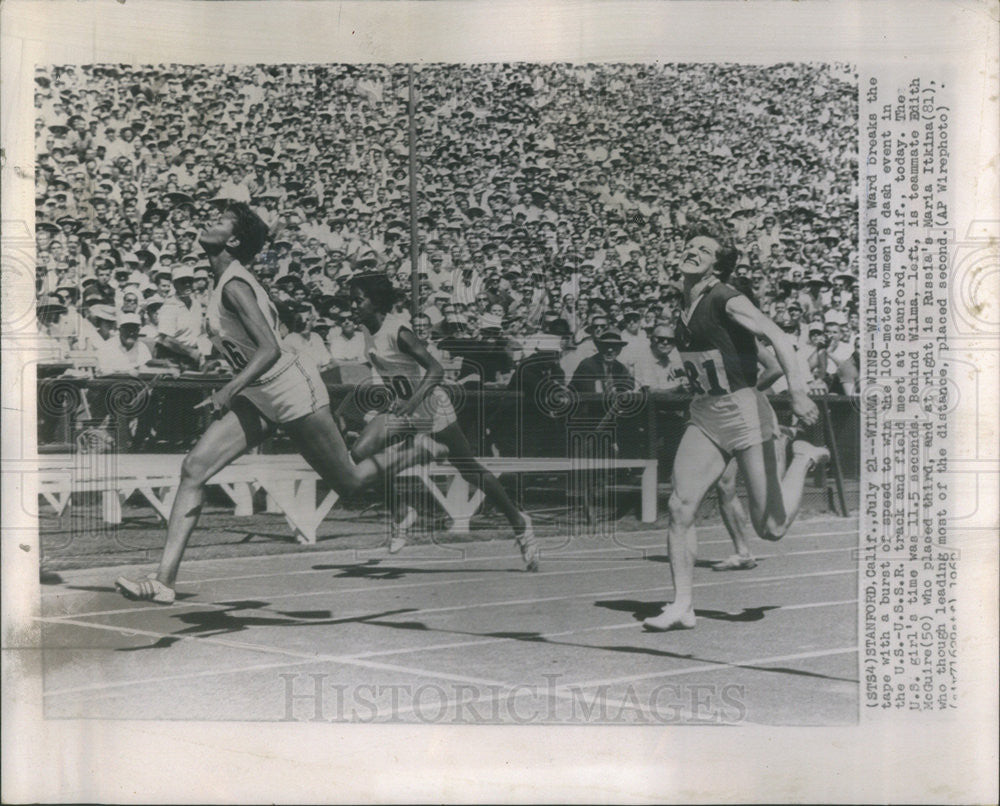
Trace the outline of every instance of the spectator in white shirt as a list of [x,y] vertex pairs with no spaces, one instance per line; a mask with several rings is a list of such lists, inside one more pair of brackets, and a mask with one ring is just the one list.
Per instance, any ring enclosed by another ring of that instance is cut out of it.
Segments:
[[686,377],[679,353],[676,348],[675,330],[670,324],[661,322],[654,329],[650,343],[650,360],[636,363],[634,375],[638,386],[647,387],[652,391],[667,391],[680,392],[685,390],[687,385]]
[[332,330],[328,338],[329,352],[333,359],[339,363],[362,363],[367,361],[366,344],[365,336],[351,316],[347,316],[342,319],[339,334]]
[[313,361],[321,370],[331,363],[331,355],[319,336],[312,331],[313,317],[313,312],[307,309],[294,310],[291,320],[290,332],[282,341],[282,348],[298,355],[305,355]]
[[141,319],[136,313],[125,313],[119,318],[117,337],[108,338],[97,350],[98,374],[137,373],[146,367],[152,359],[149,349],[139,338]]
[[157,358],[163,358],[178,362],[186,369],[198,369],[202,364],[203,332],[203,306],[193,298],[193,271],[189,265],[180,265],[172,273],[174,296],[166,300],[160,310],[157,341]]
[[633,367],[650,359],[651,353],[650,341],[646,333],[642,331],[641,326],[642,314],[635,310],[628,310],[623,314],[622,340],[626,342],[626,346],[617,358],[634,372]]

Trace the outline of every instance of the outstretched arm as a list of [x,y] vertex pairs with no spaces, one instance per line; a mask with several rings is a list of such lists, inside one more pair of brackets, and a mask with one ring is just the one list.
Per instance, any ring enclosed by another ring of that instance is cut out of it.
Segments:
[[758,309],[745,296],[735,296],[726,303],[726,311],[732,320],[753,334],[771,344],[788,383],[793,412],[808,425],[814,424],[818,419],[819,413],[817,407],[808,396],[807,389],[808,380],[795,356],[794,348],[788,336],[769,318]]
[[756,387],[760,391],[764,391],[771,387],[783,374],[782,370],[775,357],[768,349],[761,349],[762,344],[758,344],[758,363],[763,371],[760,373]]

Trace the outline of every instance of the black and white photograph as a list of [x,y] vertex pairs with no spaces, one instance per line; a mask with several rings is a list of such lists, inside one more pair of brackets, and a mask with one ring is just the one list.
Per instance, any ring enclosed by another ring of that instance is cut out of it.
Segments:
[[[990,642],[962,651],[998,614],[970,606],[996,561],[995,398],[997,311],[987,181],[969,204],[964,183],[981,145],[958,147],[971,113],[944,58],[899,66],[932,33],[915,23],[880,61],[866,46],[901,21],[806,9],[774,45],[745,4],[625,3],[543,4],[510,17],[469,3],[121,3],[83,3],[60,24],[25,0],[5,41],[5,117],[17,113],[4,132],[4,678],[23,687],[3,705],[34,744],[93,734],[92,752],[75,740],[55,781],[8,789],[13,798],[122,802],[467,801],[900,802],[938,778],[881,773],[872,736],[972,727],[967,786],[941,802],[981,801],[996,753],[979,742],[996,713],[996,664],[981,665]],[[260,784],[210,782],[214,756],[227,775],[260,759]],[[806,746],[833,746],[832,755],[805,772]],[[926,2],[927,20],[946,17],[940,3]]]
[[38,418],[42,489],[43,665],[47,714],[53,717],[537,723],[700,724],[839,724],[857,720],[855,568],[858,466],[857,78],[849,65],[517,64],[419,66],[293,65],[54,65],[37,68],[36,311],[47,357],[39,365]]

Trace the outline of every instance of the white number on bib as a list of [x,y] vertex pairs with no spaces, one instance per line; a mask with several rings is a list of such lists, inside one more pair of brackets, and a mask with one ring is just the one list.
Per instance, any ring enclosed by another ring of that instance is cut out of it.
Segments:
[[731,391],[721,354],[717,349],[698,352],[682,352],[681,357],[689,381],[695,394],[707,394],[715,396],[726,394]]

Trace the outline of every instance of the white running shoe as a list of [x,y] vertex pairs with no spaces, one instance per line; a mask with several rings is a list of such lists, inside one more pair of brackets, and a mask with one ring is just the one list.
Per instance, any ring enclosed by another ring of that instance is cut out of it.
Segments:
[[174,603],[176,596],[174,589],[166,585],[151,575],[147,577],[134,580],[123,576],[116,579],[115,586],[124,597],[136,601],[150,601],[160,604],[170,604]]
[[668,606],[660,615],[645,619],[642,624],[646,630],[654,632],[663,632],[684,629],[693,629],[696,624],[696,618],[693,609],[685,611],[678,611]]
[[418,519],[418,513],[413,507],[407,506],[403,517],[400,522],[392,525],[392,531],[388,549],[390,554],[398,553],[408,543],[408,534],[410,530],[416,523]]
[[726,559],[715,563],[712,567],[712,571],[724,571],[747,570],[754,569],[757,565],[754,556],[746,555],[734,554]]
[[539,559],[540,551],[535,538],[532,520],[526,513],[522,512],[521,515],[525,523],[525,531],[520,535],[515,535],[515,542],[520,550],[525,566],[527,572],[537,572],[539,569]]
[[831,456],[827,448],[814,445],[804,440],[797,440],[791,444],[793,455],[805,455],[811,462],[811,467],[815,467],[828,461]]

